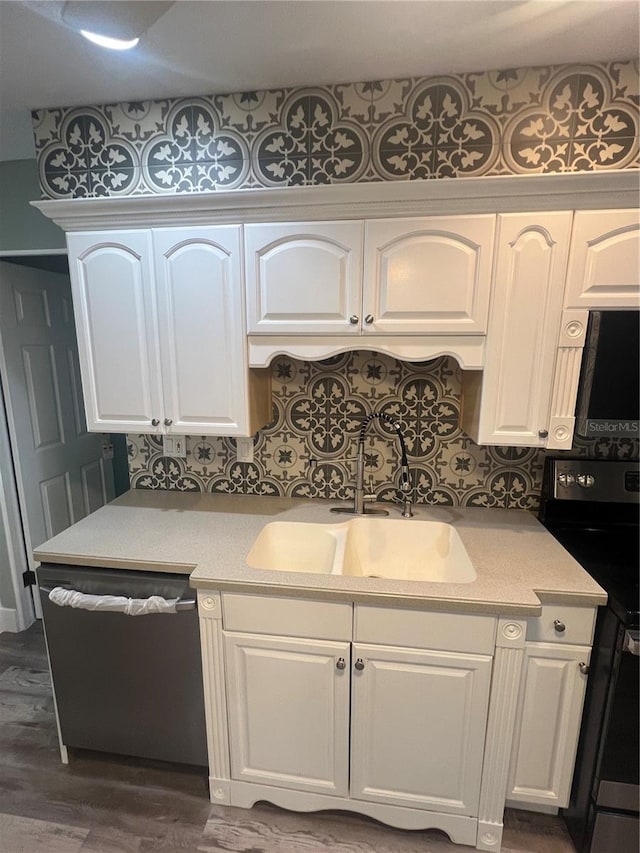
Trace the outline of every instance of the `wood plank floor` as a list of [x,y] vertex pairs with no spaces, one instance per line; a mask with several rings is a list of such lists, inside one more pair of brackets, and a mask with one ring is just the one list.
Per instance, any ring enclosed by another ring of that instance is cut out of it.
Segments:
[[[60,763],[50,682],[41,625],[37,624],[21,634],[0,633],[0,853],[182,853],[186,851],[252,853],[441,853],[463,853],[473,848],[455,845],[438,831],[410,832],[391,829],[363,817],[334,811],[302,816],[262,803],[249,810],[212,806],[208,800],[205,774],[203,770],[71,749],[69,766]],[[575,853],[561,819],[519,811],[506,812],[503,853]]]

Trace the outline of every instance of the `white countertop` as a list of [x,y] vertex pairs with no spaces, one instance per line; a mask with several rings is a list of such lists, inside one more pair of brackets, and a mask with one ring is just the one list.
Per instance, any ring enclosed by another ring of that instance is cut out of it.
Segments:
[[[193,588],[268,593],[295,596],[397,604],[441,610],[523,616],[540,614],[542,602],[592,606],[606,603],[606,593],[529,512],[520,510],[415,506],[415,518],[454,524],[477,572],[477,581],[461,584],[433,583],[249,569],[244,558],[263,527],[274,520],[336,523],[336,517],[328,511],[336,502],[237,495],[190,494],[173,491],[131,490],[35,549],[35,558],[41,562],[188,573]],[[401,518],[399,506],[385,504],[393,518]]]

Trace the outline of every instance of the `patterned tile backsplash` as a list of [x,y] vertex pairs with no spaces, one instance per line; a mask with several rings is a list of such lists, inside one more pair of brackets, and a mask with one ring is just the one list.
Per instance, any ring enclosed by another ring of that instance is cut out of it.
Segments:
[[32,116],[43,197],[58,198],[189,193],[259,187],[522,174],[638,168],[638,62],[617,62],[516,69],[324,86],[93,106],[36,110]]
[[[637,60],[462,74],[105,105],[39,110],[32,114],[42,196],[57,198],[193,193],[250,188],[372,181],[411,180],[638,168],[640,102]],[[384,410],[403,422],[418,503],[537,508],[545,452],[529,449],[478,446],[459,429],[461,371],[455,362],[443,358],[424,364],[409,364],[369,353],[351,352],[317,364],[280,358],[273,363],[274,420],[256,436],[254,463],[238,463],[232,438],[187,438],[187,459],[165,458],[160,437],[128,436],[131,483],[135,487],[347,499],[351,494],[356,437],[362,415]],[[393,501],[398,477],[398,451],[396,435],[377,422],[368,436],[366,470],[380,499]],[[577,441],[573,452],[583,455],[638,457],[638,441]]]
[[[274,419],[254,437],[254,463],[238,463],[233,438],[187,437],[187,459],[175,459],[163,456],[161,436],[128,435],[129,464],[132,488],[168,489],[278,496],[316,497],[343,501],[353,496],[354,465],[347,457],[354,457],[361,418],[372,412],[385,412],[402,423],[417,503],[534,509],[538,507],[545,451],[528,448],[478,446],[458,428],[462,372],[454,360],[444,357],[416,365],[398,361],[388,356],[363,351],[346,353],[321,362],[303,362],[281,356],[272,363]],[[396,433],[377,420],[370,425],[366,445],[366,475],[380,500],[395,501],[399,470],[399,448]],[[572,455],[638,459],[638,440],[628,439],[576,440]]]

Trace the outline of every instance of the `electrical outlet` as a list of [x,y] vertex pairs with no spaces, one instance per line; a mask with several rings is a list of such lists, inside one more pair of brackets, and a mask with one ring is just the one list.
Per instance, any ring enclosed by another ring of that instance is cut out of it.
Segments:
[[105,441],[102,446],[102,456],[103,460],[112,460],[114,457],[114,450],[112,442]]
[[237,454],[237,461],[248,463],[253,462],[254,456],[253,437],[246,438],[236,438]]
[[186,458],[186,437],[178,435],[163,435],[163,453],[168,456],[176,458]]

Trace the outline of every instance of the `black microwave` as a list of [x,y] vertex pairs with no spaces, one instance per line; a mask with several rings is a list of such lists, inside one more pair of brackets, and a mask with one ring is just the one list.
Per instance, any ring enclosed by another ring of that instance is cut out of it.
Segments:
[[590,313],[582,361],[576,411],[576,434],[585,437],[640,437],[640,311],[594,311]]

